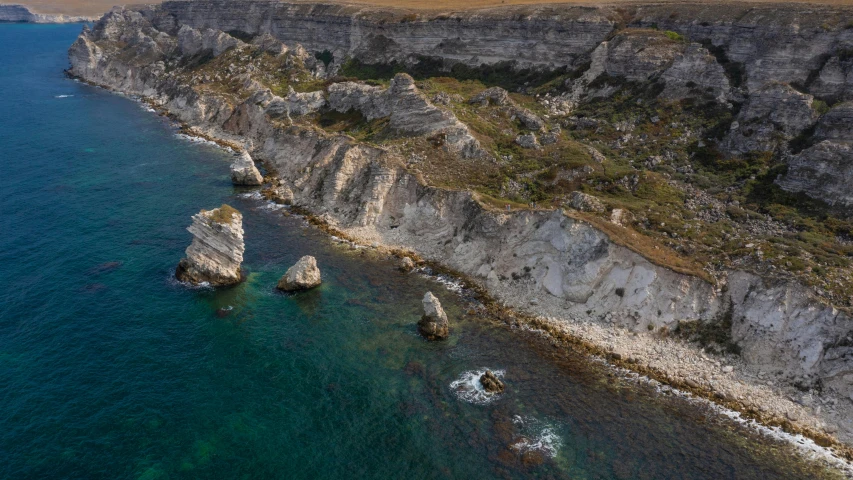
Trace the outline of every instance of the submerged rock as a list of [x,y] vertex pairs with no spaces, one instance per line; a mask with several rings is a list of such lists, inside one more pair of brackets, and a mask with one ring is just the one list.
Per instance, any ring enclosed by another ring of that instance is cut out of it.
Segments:
[[481,376],[479,380],[485,391],[492,394],[501,393],[504,391],[505,387],[504,383],[490,370],[486,370],[486,372]]
[[192,217],[193,222],[187,230],[194,235],[192,243],[186,250],[186,257],[179,262],[175,275],[178,280],[197,285],[205,283],[215,286],[231,285],[241,282],[241,265],[245,249],[241,213],[227,204],[209,211],[203,210]]
[[449,335],[449,325],[447,317],[439,301],[431,292],[427,292],[423,298],[424,314],[418,324],[419,333],[429,340],[437,340],[446,339]]
[[263,182],[263,177],[255,166],[254,162],[248,152],[244,151],[235,159],[230,168],[232,182],[234,185],[253,186],[260,186]]
[[311,289],[321,284],[321,274],[314,256],[304,256],[286,271],[285,276],[282,276],[277,285],[278,289],[289,292]]

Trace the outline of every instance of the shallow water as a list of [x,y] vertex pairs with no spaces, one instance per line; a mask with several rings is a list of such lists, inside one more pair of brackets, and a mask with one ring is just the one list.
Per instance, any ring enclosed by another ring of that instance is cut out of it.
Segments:
[[[535,335],[509,330],[467,315],[471,302],[423,275],[398,273],[393,263],[365,250],[351,250],[229,185],[227,152],[177,137],[174,127],[136,102],[63,78],[67,50],[80,26],[0,25],[0,191],[0,459],[0,478],[590,478],[761,478],[813,478],[826,472],[796,458],[789,446],[766,439],[685,400],[665,397],[613,375],[578,355],[561,355]],[[193,213],[226,202],[244,212],[247,248],[244,265],[249,279],[235,288],[220,290],[188,289],[172,280],[172,272],[191,238],[185,229]],[[325,278],[322,287],[296,296],[276,293],[273,285],[286,268],[306,253],[316,256]],[[429,289],[440,298],[453,322],[450,341],[429,344],[415,333],[422,295]],[[508,392],[492,399],[473,391],[468,372],[484,369],[502,370]],[[219,317],[216,310],[230,307],[227,317]]]

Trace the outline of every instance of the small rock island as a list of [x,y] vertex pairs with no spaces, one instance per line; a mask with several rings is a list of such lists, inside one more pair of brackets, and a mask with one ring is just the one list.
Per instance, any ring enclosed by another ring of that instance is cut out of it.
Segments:
[[179,262],[175,274],[178,280],[196,285],[207,284],[214,286],[224,286],[239,283],[242,279],[241,265],[245,248],[242,224],[242,214],[231,206],[224,204],[220,207],[209,211],[203,210],[192,217],[193,222],[187,229],[194,237],[192,243],[186,250],[186,257]]
[[480,384],[482,385],[485,391],[491,394],[501,393],[505,390],[505,386],[503,382],[490,370],[486,370],[485,372],[479,379]]
[[427,292],[423,299],[424,314],[418,324],[418,329],[421,335],[430,340],[441,340],[446,339],[449,335],[449,325],[447,316],[442,307],[439,301],[431,292]]
[[282,276],[277,285],[277,289],[287,292],[301,291],[310,289],[320,285],[322,281],[320,272],[315,257],[311,256],[304,256],[291,267],[287,271],[284,276]]

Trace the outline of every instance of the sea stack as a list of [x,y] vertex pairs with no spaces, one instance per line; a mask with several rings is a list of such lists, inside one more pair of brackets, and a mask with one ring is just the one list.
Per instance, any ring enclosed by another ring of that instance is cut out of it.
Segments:
[[446,339],[449,335],[449,325],[447,317],[439,301],[431,292],[427,292],[423,299],[424,314],[418,324],[418,329],[421,335],[430,340],[439,340]]
[[491,394],[501,393],[504,391],[505,387],[504,383],[490,370],[486,370],[484,374],[480,376],[479,382],[483,387],[485,391]]
[[238,154],[230,169],[232,182],[234,185],[247,186],[260,186],[263,182],[263,177],[256,167],[253,160],[248,152],[244,151]]
[[286,271],[285,276],[282,276],[277,285],[278,290],[289,292],[305,290],[313,288],[321,284],[321,274],[314,256],[304,256]]
[[181,260],[177,267],[175,275],[179,280],[196,285],[207,284],[214,286],[234,285],[242,280],[241,265],[245,248],[241,213],[229,205],[224,204],[220,207],[209,211],[203,210],[192,217],[193,222],[187,229],[194,237],[192,243],[186,250],[186,257]]

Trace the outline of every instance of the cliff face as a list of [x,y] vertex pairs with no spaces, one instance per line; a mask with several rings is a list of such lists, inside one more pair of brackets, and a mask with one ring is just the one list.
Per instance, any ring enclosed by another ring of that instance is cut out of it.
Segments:
[[186,257],[181,260],[176,270],[176,276],[179,280],[196,285],[224,286],[239,283],[241,279],[241,265],[245,248],[243,238],[242,215],[231,207],[224,204],[222,207],[208,211],[204,210],[192,217],[193,221],[188,230],[193,236],[193,241],[186,250]]
[[[275,169],[288,200],[321,216],[334,225],[364,239],[405,247],[471,276],[509,305],[562,320],[616,323],[641,332],[672,326],[683,320],[723,323],[751,366],[798,385],[817,386],[841,399],[853,394],[853,332],[849,315],[815,299],[810,290],[791,279],[764,277],[735,269],[725,272],[726,289],[698,277],[665,268],[612,239],[634,235],[633,231],[612,226],[610,235],[562,209],[507,212],[485,208],[473,192],[430,187],[409,168],[418,155],[403,156],[408,144],[426,136],[437,155],[457,155],[467,163],[499,161],[472,154],[476,140],[456,115],[437,106],[443,98],[427,99],[407,75],[397,75],[387,88],[347,82],[311,92],[274,92],[260,83],[264,76],[254,65],[239,67],[230,61],[253,58],[254,49],[240,42],[218,52],[216,46],[227,40],[220,30],[273,34],[286,43],[297,39],[310,50],[326,49],[368,60],[381,53],[386,61],[424,51],[451,60],[546,62],[565,65],[589,62],[581,73],[566,80],[571,92],[553,102],[560,106],[613,93],[612,78],[635,82],[665,79],[660,93],[674,97],[695,94],[694,71],[708,74],[712,102],[743,102],[737,117],[762,132],[757,138],[734,125],[725,141],[736,148],[747,141],[771,144],[806,129],[818,118],[811,94],[760,79],[793,80],[813,66],[806,56],[827,54],[845,43],[848,30],[812,25],[814,15],[796,9],[784,20],[761,8],[730,11],[709,7],[695,8],[693,19],[680,20],[662,7],[639,7],[628,20],[640,24],[655,22],[712,40],[708,46],[672,39],[660,32],[629,30],[604,40],[624,14],[603,9],[574,7],[484,11],[389,24],[394,15],[347,7],[256,2],[195,1],[166,3],[160,8],[115,9],[81,35],[69,51],[72,75],[124,92],[149,97],[182,120],[213,136],[237,142]],[[820,189],[826,196],[845,191],[829,172],[844,165],[844,128],[842,104],[822,118],[816,133],[826,140],[798,153],[787,178],[805,178],[785,188]],[[391,139],[402,139],[395,149],[358,141],[353,136],[325,130],[302,118],[333,111],[326,119],[337,122],[356,114],[364,117],[360,126],[385,119]],[[310,83],[323,75],[326,67],[296,43],[267,52],[280,65],[297,65]],[[181,69],[198,61],[199,54],[217,57],[229,56],[219,71]],[[831,141],[835,161],[818,170],[807,155]],[[204,52],[182,47],[182,39],[211,39]],[[440,39],[458,39],[454,47],[439,45]],[[373,47],[379,36],[383,32],[383,48]],[[647,48],[638,59],[631,52]],[[460,143],[444,142],[455,135]]]
[[33,13],[26,7],[22,5],[6,4],[0,4],[0,22],[29,23],[74,23],[94,21],[95,19],[91,17],[77,16],[72,16],[60,14],[45,14]]
[[[644,81],[660,76],[666,83],[669,97],[682,98],[688,81],[693,88],[712,88],[714,96],[750,106],[742,112],[724,144],[728,153],[785,149],[787,142],[814,125],[815,113],[793,110],[796,116],[783,118],[761,109],[760,105],[792,105],[800,102],[808,110],[814,97],[830,103],[853,99],[853,63],[848,53],[853,46],[853,29],[846,28],[853,19],[853,8],[810,5],[719,4],[689,5],[676,4],[587,7],[581,6],[519,6],[446,13],[428,13],[339,5],[290,4],[274,1],[181,0],[164,2],[161,8],[181,24],[251,34],[269,33],[286,43],[300,43],[311,51],[329,50],[337,63],[348,57],[366,63],[416,63],[428,59],[449,66],[457,62],[474,67],[512,62],[516,68],[583,68],[601,45],[608,45],[604,73],[630,81]],[[849,197],[833,194],[851,181],[847,160],[824,162],[815,173],[794,163],[796,181],[779,181],[782,188],[802,192],[833,204],[851,205]],[[683,45],[661,43],[659,35],[620,35],[610,38],[616,29],[625,27],[675,32],[690,42]],[[814,183],[830,181],[829,191],[813,188]],[[791,93],[781,92],[774,84],[790,85]]]

